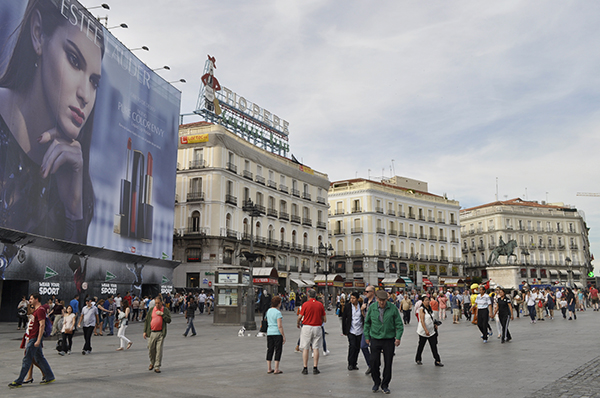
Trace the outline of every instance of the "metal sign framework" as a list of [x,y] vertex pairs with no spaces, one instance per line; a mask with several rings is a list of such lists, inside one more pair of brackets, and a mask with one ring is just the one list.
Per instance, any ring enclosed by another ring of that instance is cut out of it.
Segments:
[[[231,105],[220,89],[207,96],[205,83],[202,83],[200,89],[196,109],[194,113],[202,116],[205,120],[225,127],[237,135],[251,143],[270,152],[286,157],[289,150],[288,138],[285,134],[253,116]],[[212,67],[214,64],[214,58],[209,58],[205,63],[203,73],[203,77],[212,72]],[[216,106],[213,106],[209,99],[207,98],[213,95]]]

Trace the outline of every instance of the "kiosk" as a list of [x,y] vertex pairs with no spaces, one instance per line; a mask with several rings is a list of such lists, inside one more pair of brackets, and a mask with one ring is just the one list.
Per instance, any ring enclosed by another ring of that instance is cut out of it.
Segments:
[[246,311],[246,297],[249,284],[249,272],[247,268],[241,267],[218,267],[215,273],[215,282],[214,286],[215,296],[215,306],[213,324],[218,325],[239,325],[244,323]]

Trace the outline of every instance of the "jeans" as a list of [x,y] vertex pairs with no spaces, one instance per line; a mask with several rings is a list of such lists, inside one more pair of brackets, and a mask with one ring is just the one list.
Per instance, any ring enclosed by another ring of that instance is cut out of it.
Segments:
[[114,315],[106,315],[104,319],[104,321],[102,329],[103,331],[105,330],[107,325],[108,325],[110,332],[110,334],[114,334]]
[[356,335],[349,332],[347,336],[349,344],[348,355],[348,366],[357,366],[358,357],[359,355],[362,335]]
[[533,306],[528,306],[529,315],[531,319],[531,321],[535,321],[536,319],[536,314],[535,305],[531,305]]
[[193,335],[196,335],[196,331],[193,322],[194,318],[193,316],[187,318],[187,322],[188,324],[184,334],[186,337],[191,328],[191,330]]
[[41,343],[39,347],[35,347],[35,343],[37,339],[31,339],[27,344],[25,350],[25,354],[22,362],[22,366],[19,377],[14,381],[19,384],[22,384],[34,360],[40,368],[46,380],[53,380],[55,377],[48,363],[43,354]]
[[371,358],[369,345],[368,345],[365,340],[364,333],[361,338],[360,348],[362,352],[366,362],[367,366],[370,367],[371,365]]
[[[392,377],[392,365],[395,348],[395,339],[371,339],[371,375],[375,385],[379,385],[383,388],[388,388]],[[381,356],[382,352],[384,360],[383,378],[380,377]]]
[[477,315],[478,317],[477,321],[477,325],[482,335],[482,339],[486,341],[487,341],[488,337],[489,319],[489,312],[488,308],[484,308],[486,309],[478,309]]
[[410,323],[411,311],[412,310],[403,310],[403,320],[405,325],[409,324]]
[[205,302],[199,302],[198,304],[199,312],[202,313],[204,312]]
[[419,341],[415,359],[416,363],[422,361],[422,354],[426,343],[429,342],[430,347],[435,361],[439,363],[441,360],[437,348],[437,338],[438,334],[436,333],[428,337],[419,335]]
[[322,331],[323,345],[323,352],[326,353],[327,351],[327,349],[325,337],[325,331],[324,326],[321,326]]
[[70,352],[72,348],[72,345],[73,333],[68,334],[66,333],[62,333],[62,337],[64,344],[63,349],[64,347],[64,352]]

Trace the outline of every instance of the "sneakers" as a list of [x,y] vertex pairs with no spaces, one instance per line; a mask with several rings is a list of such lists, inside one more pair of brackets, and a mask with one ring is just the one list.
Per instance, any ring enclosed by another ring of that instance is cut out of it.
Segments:
[[313,374],[320,374],[320,372],[317,367],[313,367]]
[[324,351],[323,355],[326,356],[327,356],[331,353],[329,352],[331,351],[328,350]]
[[379,384],[374,384],[373,388],[372,386],[372,391],[373,393],[377,393],[379,389]]
[[385,394],[390,394],[390,392],[391,392],[389,388],[385,387],[383,389],[382,387],[382,392]]
[[54,378],[50,380],[43,380],[39,383],[43,385],[52,383],[56,381],[56,379]]
[[304,368],[303,369],[301,373],[304,375],[307,375],[308,373],[308,371],[306,367]]
[[18,383],[17,383],[13,381],[14,382],[9,383],[8,386],[10,388],[18,388],[22,387],[22,384]]
[[368,368],[365,372],[365,375],[370,375],[371,373],[371,369],[369,366]]
[[488,342],[487,340],[483,340],[483,342],[484,344]]
[[417,366],[418,365],[422,365],[423,364],[422,361],[416,361]]
[[66,355],[67,354],[63,351],[59,351],[58,354],[62,356]]

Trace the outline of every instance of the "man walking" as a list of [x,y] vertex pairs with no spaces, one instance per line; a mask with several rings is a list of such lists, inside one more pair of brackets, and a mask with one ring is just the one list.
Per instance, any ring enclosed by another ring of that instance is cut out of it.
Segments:
[[206,301],[207,297],[204,291],[203,289],[198,297],[198,306],[200,314],[204,313],[204,308]]
[[114,334],[114,323],[117,307],[112,295],[104,302],[103,306],[105,313],[105,315],[102,329],[103,333],[108,325],[110,331],[109,336]]
[[22,363],[22,367],[18,378],[7,386],[11,388],[16,388],[21,387],[24,380],[31,366],[34,361],[38,364],[44,376],[44,378],[40,384],[48,384],[55,381],[55,377],[48,363],[43,354],[42,347],[42,343],[46,319],[46,312],[45,308],[41,306],[41,296],[38,294],[32,294],[29,299],[29,304],[34,307],[33,320],[30,324],[28,332],[29,339],[25,347],[25,354]]
[[185,315],[185,317],[187,320],[187,327],[183,335],[186,338],[191,328],[192,333],[192,337],[196,335],[196,331],[193,322],[195,316],[195,312],[197,308],[197,304],[196,304],[194,299],[191,295],[188,299],[188,303]]
[[[387,394],[390,394],[389,386],[392,376],[392,365],[395,348],[400,345],[401,339],[403,332],[403,323],[396,307],[388,301],[388,296],[387,292],[383,290],[376,291],[377,305],[369,307],[365,318],[364,331],[365,341],[371,346],[371,375],[374,382],[372,389],[373,392],[377,392],[381,386],[382,391]],[[383,379],[380,376],[381,354],[383,353],[384,360]]]
[[98,315],[98,311],[97,306],[93,305],[91,297],[87,297],[85,301],[86,301],[86,306],[82,308],[78,326],[81,327],[83,322],[83,330],[85,342],[82,352],[82,355],[91,354],[92,349],[91,342],[91,338],[96,325],[99,321]]
[[305,375],[308,374],[307,366],[310,346],[312,347],[314,356],[313,359],[313,374],[319,374],[318,366],[319,354],[319,350],[322,344],[323,337],[322,332],[322,326],[326,321],[326,315],[324,307],[322,303],[316,300],[316,292],[313,288],[308,291],[309,298],[307,302],[302,305],[297,321],[297,327],[301,328],[300,345],[300,350],[302,350],[303,362],[303,369],[301,373]]
[[153,370],[157,373],[161,373],[160,367],[162,363],[163,347],[163,343],[167,333],[167,324],[171,322],[171,314],[168,308],[163,305],[162,297],[159,294],[154,301],[154,305],[150,307],[148,315],[145,322],[143,337],[145,339],[149,338],[148,348],[150,361],[149,370]]
[[[363,318],[366,317],[367,311],[369,307],[377,302],[375,295],[375,286],[368,286],[365,290],[365,296],[364,301],[361,307]],[[371,374],[371,360],[370,349],[368,344],[365,340],[365,336],[363,332],[360,347],[366,362],[368,368],[365,373],[367,375]]]

